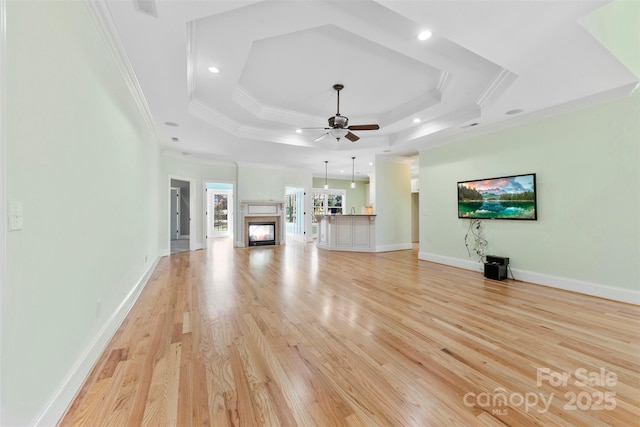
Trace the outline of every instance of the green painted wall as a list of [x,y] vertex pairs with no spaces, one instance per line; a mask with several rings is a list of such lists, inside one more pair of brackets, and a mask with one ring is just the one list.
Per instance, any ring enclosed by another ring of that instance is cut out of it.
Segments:
[[[24,210],[24,229],[6,232],[6,269],[2,297],[2,338],[1,378],[2,426],[31,425],[46,412],[55,417],[72,396],[86,373],[76,371],[77,363],[99,356],[106,341],[93,341],[97,338],[108,339],[113,315],[152,266],[158,252],[157,218],[159,161],[158,147],[83,2],[24,2],[8,1],[7,6],[6,96],[4,100],[6,201],[22,201]],[[58,420],[44,417],[41,422],[52,426]],[[80,377],[71,378],[75,371]]]
[[[328,179],[327,182],[330,189],[337,189],[346,190],[346,198],[345,213],[350,213],[353,207],[358,215],[361,213],[361,209],[365,204],[366,197],[365,188],[367,182],[361,181],[356,181],[356,188],[350,188],[351,182],[350,180],[338,179]],[[324,188],[325,180],[324,178],[313,177],[313,188]]]
[[[285,183],[284,174],[281,169],[253,166],[240,165],[238,168],[238,200],[284,201],[285,189]],[[291,186],[291,183],[286,184]]]
[[640,183],[640,91],[633,96],[611,103],[421,152],[420,157],[420,253],[468,261],[464,238],[470,221],[457,218],[456,181],[536,172],[538,191],[538,221],[485,221],[489,244],[487,252],[510,257],[513,268],[621,289],[640,291],[640,193],[637,188]]
[[405,161],[377,155],[375,165],[375,178],[372,183],[375,194],[373,206],[376,217],[376,247],[386,250],[411,248],[411,179],[410,164]]
[[636,0],[617,0],[603,6],[580,20],[584,26],[630,70],[637,76],[640,76],[640,2]]

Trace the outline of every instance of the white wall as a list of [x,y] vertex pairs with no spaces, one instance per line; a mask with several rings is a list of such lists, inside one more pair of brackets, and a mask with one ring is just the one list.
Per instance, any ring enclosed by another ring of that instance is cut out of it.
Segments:
[[234,163],[197,160],[189,157],[170,154],[163,154],[161,158],[161,171],[158,178],[159,204],[159,223],[158,234],[160,238],[160,253],[166,256],[169,252],[169,190],[171,178],[175,178],[192,181],[192,188],[190,193],[191,203],[193,210],[191,211],[190,234],[192,249],[205,248],[204,236],[205,232],[204,213],[204,181],[214,181],[236,183],[236,167]]
[[[303,188],[308,191],[312,179],[311,173],[307,171],[270,167],[265,165],[247,164],[238,164],[238,196],[237,200],[238,206],[243,201],[279,201],[284,202],[285,196],[285,190],[286,186]],[[305,224],[306,236],[311,236],[311,220],[308,215]],[[242,228],[245,226],[236,220],[236,230],[238,237],[243,235]],[[311,206],[307,200],[307,207]],[[239,208],[236,212],[240,212]]]
[[[309,188],[311,181],[311,172],[283,169],[266,166],[207,161],[173,154],[166,154],[162,156],[162,169],[159,180],[160,202],[159,206],[160,216],[159,232],[160,237],[161,253],[169,254],[168,237],[169,221],[169,177],[193,180],[195,188],[192,192],[194,206],[191,224],[195,233],[192,237],[195,248],[204,247],[204,222],[203,217],[204,181],[233,182],[235,185],[235,205],[236,218],[234,219],[236,239],[239,234],[240,225],[237,216],[239,212],[239,203],[244,200],[271,200],[284,202],[285,186]],[[308,226],[310,231],[310,222]]]
[[537,173],[538,221],[485,221],[488,243],[487,253],[510,257],[516,278],[610,298],[639,302],[640,278],[640,150],[640,91],[626,99],[429,150],[420,152],[420,257],[463,267],[481,268],[470,264],[463,238],[469,225],[467,220],[457,218],[456,204],[457,200],[456,185],[458,181],[527,173]]
[[[284,173],[282,169],[278,168],[272,168],[255,165],[250,165],[240,164],[238,168],[238,201],[252,200],[269,201],[284,201],[285,185]],[[293,183],[289,182],[285,184],[293,187]]]
[[410,164],[407,160],[392,158],[385,156],[376,156],[374,179],[371,180],[375,197],[374,209],[376,229],[376,251],[411,249],[411,179]]
[[4,136],[6,191],[7,201],[22,201],[24,209],[24,229],[6,233],[7,254],[5,280],[2,291],[2,354],[1,361],[2,425],[54,425],[83,381],[143,284],[147,273],[153,268],[158,249],[157,220],[159,157],[157,142],[95,26],[84,2],[9,2],[7,6],[6,96],[3,122],[7,124]]

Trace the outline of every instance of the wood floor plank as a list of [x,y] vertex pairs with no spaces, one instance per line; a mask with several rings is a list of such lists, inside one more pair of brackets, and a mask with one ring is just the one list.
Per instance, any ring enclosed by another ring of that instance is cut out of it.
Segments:
[[[63,426],[308,426],[540,426],[636,426],[640,417],[640,307],[512,280],[496,281],[485,279],[480,273],[417,260],[417,249],[382,253],[342,253],[318,250],[314,245],[291,241],[276,247],[234,248],[230,239],[210,239],[206,250],[176,254],[162,259],[136,302],[58,425]],[[566,383],[553,382],[566,373]]]

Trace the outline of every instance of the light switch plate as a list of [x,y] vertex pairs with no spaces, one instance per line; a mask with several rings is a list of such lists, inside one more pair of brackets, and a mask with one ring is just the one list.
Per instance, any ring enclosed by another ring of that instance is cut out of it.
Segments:
[[23,216],[23,203],[20,201],[9,201],[9,231],[13,231],[22,229],[24,225]]

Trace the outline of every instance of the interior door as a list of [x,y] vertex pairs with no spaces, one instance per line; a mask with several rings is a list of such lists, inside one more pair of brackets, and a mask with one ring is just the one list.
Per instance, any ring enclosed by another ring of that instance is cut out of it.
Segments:
[[170,240],[178,240],[180,233],[180,205],[179,201],[180,195],[180,188],[172,187],[170,191],[170,203],[171,201],[170,209]]

